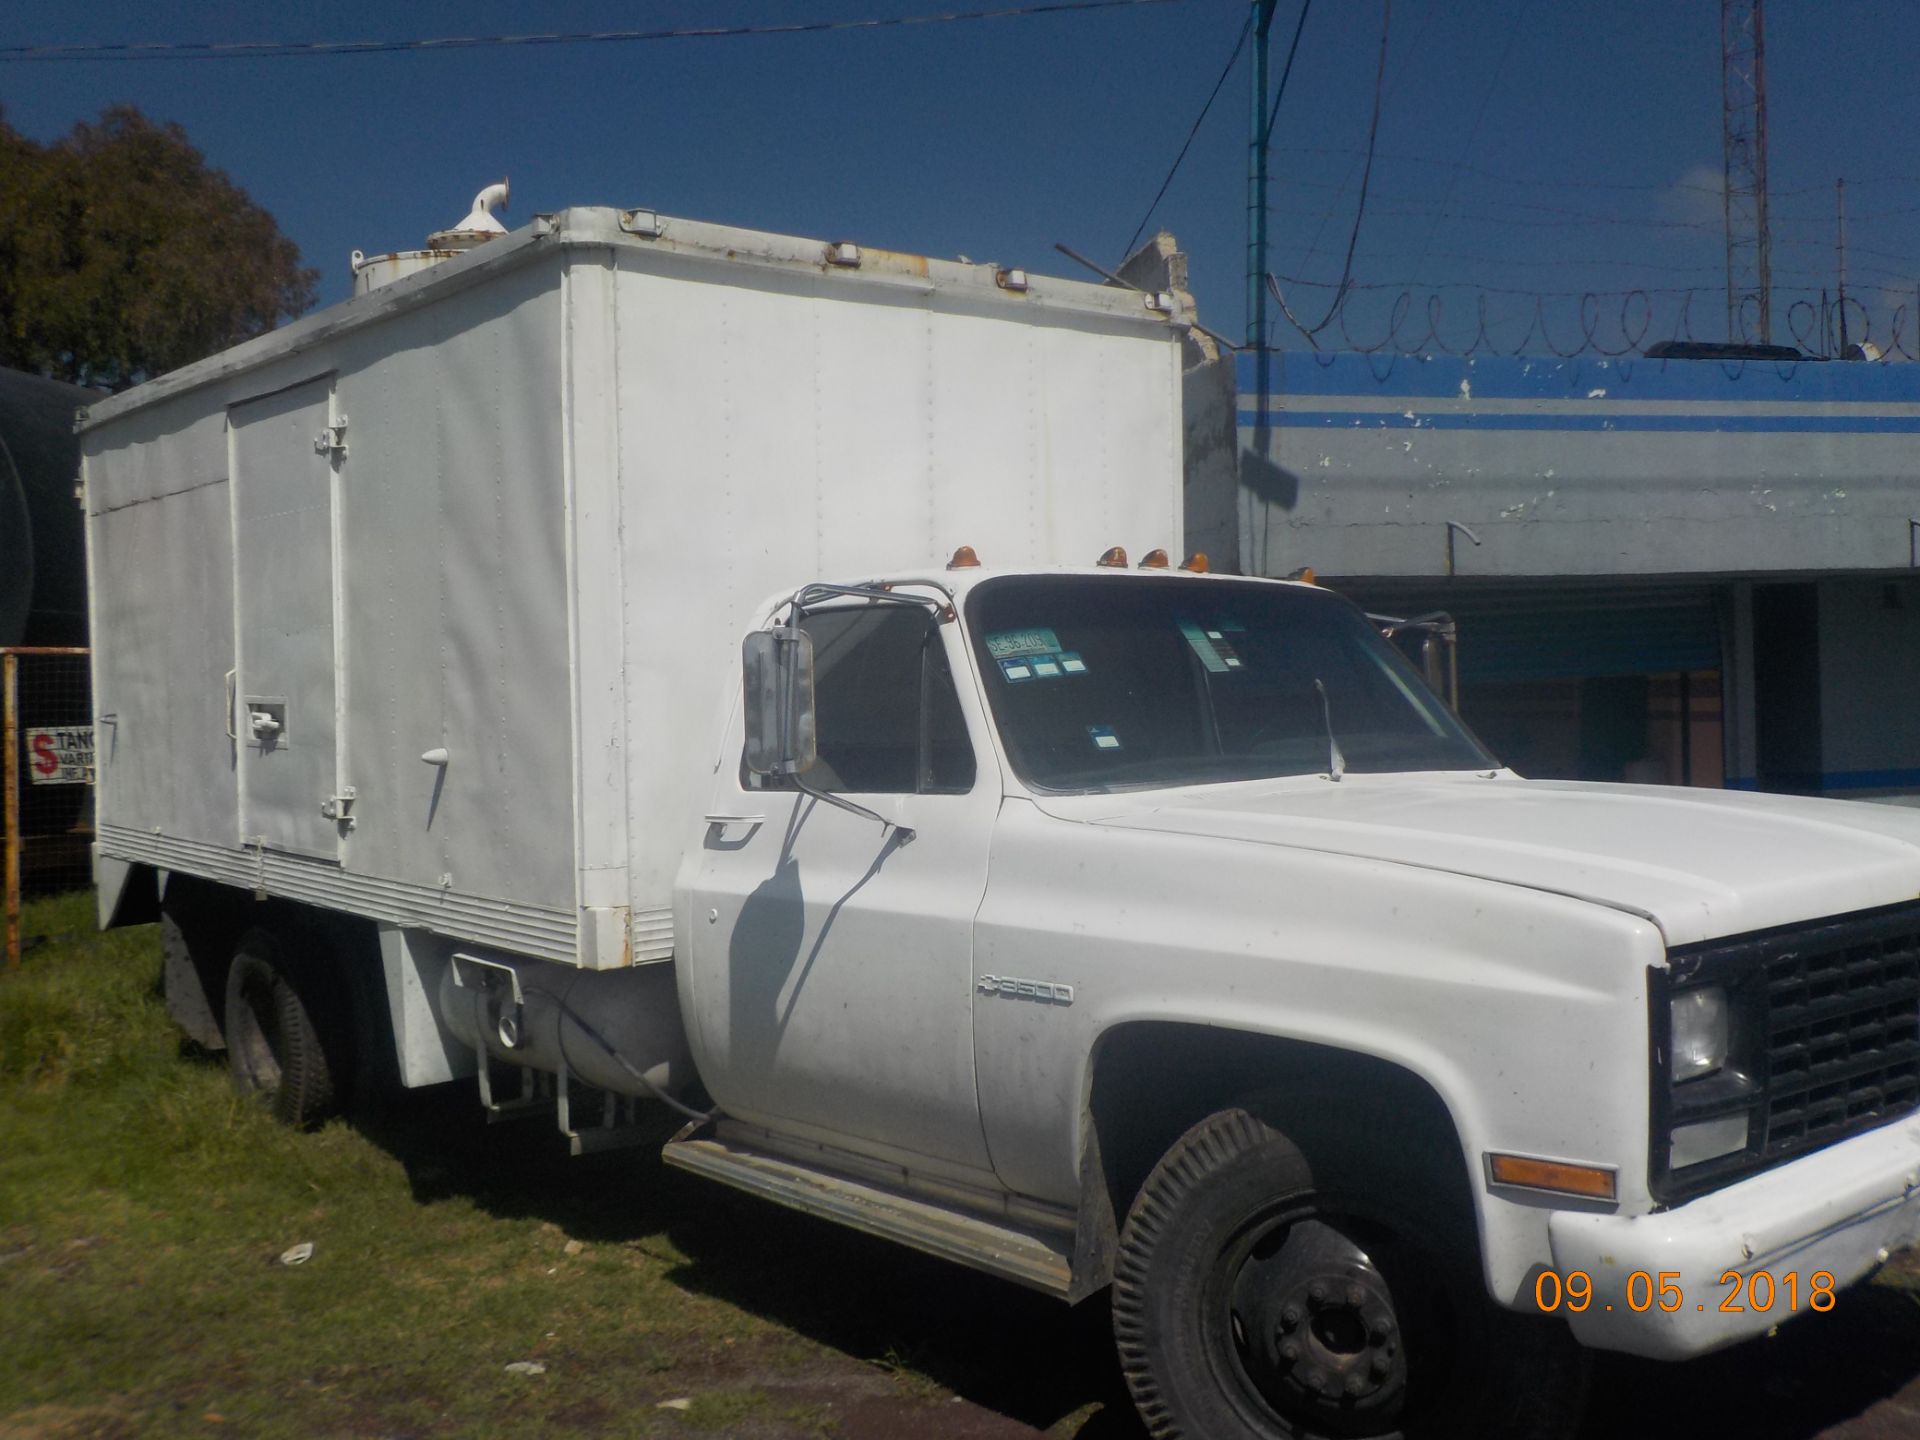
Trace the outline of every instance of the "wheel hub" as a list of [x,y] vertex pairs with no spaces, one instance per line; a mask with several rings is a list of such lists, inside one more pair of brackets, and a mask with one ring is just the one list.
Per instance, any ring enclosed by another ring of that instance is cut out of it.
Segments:
[[1343,1416],[1373,1419],[1398,1404],[1405,1391],[1407,1372],[1399,1320],[1390,1288],[1367,1251],[1325,1222],[1305,1219],[1264,1240],[1244,1262],[1232,1291],[1234,1330],[1248,1375],[1257,1390],[1283,1414],[1307,1414],[1322,1426]]

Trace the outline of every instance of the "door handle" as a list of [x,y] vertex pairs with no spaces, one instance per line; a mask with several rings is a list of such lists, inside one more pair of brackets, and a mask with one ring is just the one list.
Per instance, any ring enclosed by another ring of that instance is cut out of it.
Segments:
[[706,824],[722,826],[733,824],[764,824],[765,814],[705,814],[703,818]]
[[227,738],[234,741],[238,738],[235,726],[235,706],[236,696],[235,685],[237,669],[229,669],[224,675],[225,729]]

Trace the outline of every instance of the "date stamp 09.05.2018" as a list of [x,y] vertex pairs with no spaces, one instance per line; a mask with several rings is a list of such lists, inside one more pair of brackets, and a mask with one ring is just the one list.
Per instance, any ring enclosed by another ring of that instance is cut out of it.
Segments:
[[1610,1294],[1587,1272],[1542,1270],[1535,1281],[1533,1298],[1542,1313],[1582,1313],[1596,1306],[1610,1312],[1617,1308],[1639,1313],[1654,1311],[1673,1313],[1685,1310],[1795,1314],[1803,1310],[1825,1313],[1835,1307],[1836,1278],[1828,1271],[1774,1273],[1763,1269],[1745,1273],[1730,1268],[1708,1287],[1688,1285],[1680,1272],[1631,1271],[1618,1294]]

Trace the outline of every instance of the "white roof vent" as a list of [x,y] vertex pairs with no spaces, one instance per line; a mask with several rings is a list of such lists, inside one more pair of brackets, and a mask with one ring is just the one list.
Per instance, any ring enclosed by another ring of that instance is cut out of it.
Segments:
[[464,250],[506,232],[506,227],[491,213],[496,206],[504,210],[508,204],[509,184],[504,180],[486,187],[476,195],[470,213],[452,228],[430,234],[427,243],[431,249]]
[[356,297],[388,283],[422,271],[507,232],[505,227],[494,215],[495,208],[505,210],[509,197],[509,183],[504,179],[481,190],[475,197],[470,211],[458,224],[428,236],[426,249],[369,255],[357,250],[351,254]]

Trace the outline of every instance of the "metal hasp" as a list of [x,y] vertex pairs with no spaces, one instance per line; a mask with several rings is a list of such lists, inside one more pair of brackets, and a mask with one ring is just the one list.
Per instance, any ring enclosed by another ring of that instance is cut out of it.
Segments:
[[346,436],[348,417],[342,414],[338,419],[323,427],[315,436],[314,449],[316,454],[336,459],[345,457],[348,450]]
[[[1726,248],[1728,339],[1735,342],[1771,343],[1770,288],[1770,234],[1768,221],[1766,107],[1763,0],[1721,0],[1724,177],[1723,200]],[[1746,324],[1750,302],[1755,323]]]
[[321,802],[320,812],[323,817],[335,821],[349,831],[355,828],[356,821],[351,812],[357,797],[357,788],[351,785],[341,786],[338,793],[328,796]]

